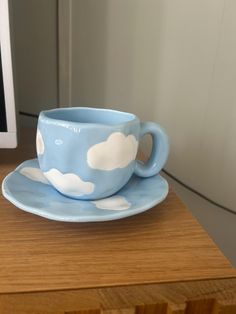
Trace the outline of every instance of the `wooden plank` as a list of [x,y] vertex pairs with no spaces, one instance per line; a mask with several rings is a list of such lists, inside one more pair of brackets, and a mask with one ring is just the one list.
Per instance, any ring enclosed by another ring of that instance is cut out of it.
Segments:
[[235,271],[210,239],[177,198],[175,194],[171,191],[166,201],[145,213],[125,219],[111,222],[78,224],[57,222],[44,219],[24,212],[14,207],[1,197],[0,204],[1,228],[0,243],[0,293],[77,288],[111,286],[199,279],[231,277],[235,275]]
[[6,314],[12,313],[17,314],[33,313],[42,314],[62,313],[71,314],[116,314],[120,313],[129,314],[207,314],[236,314],[236,279],[224,279],[222,280],[216,280],[174,283],[153,285],[144,285],[124,287],[120,287],[96,289],[89,289],[70,291],[27,293],[4,295],[0,295],[0,314]]

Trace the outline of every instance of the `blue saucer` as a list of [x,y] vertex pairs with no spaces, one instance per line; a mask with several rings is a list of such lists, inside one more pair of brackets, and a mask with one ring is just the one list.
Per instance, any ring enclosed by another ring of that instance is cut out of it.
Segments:
[[168,193],[168,184],[166,180],[159,175],[147,178],[143,178],[133,175],[129,182],[118,192],[114,195],[104,199],[93,201],[82,201],[69,198],[62,195],[49,185],[39,168],[37,159],[33,159],[24,162],[8,175],[7,175],[2,184],[2,192],[5,198],[7,199],[17,207],[25,211],[53,220],[68,222],[87,222],[106,221],[119,219],[137,214],[145,211],[151,208],[165,199]]

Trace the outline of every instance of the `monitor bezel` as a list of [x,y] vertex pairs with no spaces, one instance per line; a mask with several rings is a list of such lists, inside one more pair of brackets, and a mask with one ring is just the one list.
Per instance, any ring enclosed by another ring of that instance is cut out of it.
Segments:
[[11,42],[10,31],[9,8],[9,4],[8,0],[0,0],[0,43],[2,63],[3,80],[3,84],[5,97],[6,114],[7,126],[7,132],[0,132],[0,148],[15,148],[17,145],[17,132],[16,121],[15,98],[14,87],[13,72],[12,59]]

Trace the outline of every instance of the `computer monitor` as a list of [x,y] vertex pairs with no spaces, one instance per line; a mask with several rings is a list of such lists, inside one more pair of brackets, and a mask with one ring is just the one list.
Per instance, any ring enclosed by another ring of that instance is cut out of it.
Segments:
[[17,144],[16,130],[15,99],[14,86],[13,75],[12,58],[11,47],[10,34],[9,11],[9,5],[8,0],[0,0],[0,67],[1,65],[0,72],[0,148],[14,148]]

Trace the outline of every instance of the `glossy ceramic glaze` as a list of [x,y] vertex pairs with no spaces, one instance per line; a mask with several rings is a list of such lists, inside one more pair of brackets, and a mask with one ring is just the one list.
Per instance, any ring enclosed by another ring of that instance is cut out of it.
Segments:
[[23,163],[13,172],[8,175],[4,180],[2,186],[2,192],[5,197],[16,206],[23,210],[49,219],[68,222],[91,222],[112,220],[119,219],[137,214],[145,211],[164,200],[168,193],[168,182],[158,174],[149,178],[143,178],[133,175],[127,184],[117,193],[110,197],[94,201],[86,201],[65,197],[54,189],[49,183],[39,168],[37,158]]
[[[160,171],[167,159],[169,148],[167,136],[163,129],[159,125],[150,122],[144,123],[140,123],[139,119],[133,114],[106,109],[86,108],[81,107],[79,108],[65,108],[57,109],[41,112],[39,118],[37,136],[37,151],[40,167],[45,176],[52,185],[64,195],[78,199],[91,200],[102,198],[112,195],[122,188],[128,181],[133,173],[143,177],[151,176],[156,174]],[[147,164],[143,164],[135,160],[138,149],[139,139],[147,133],[150,133],[153,137],[153,150],[150,158]]]

